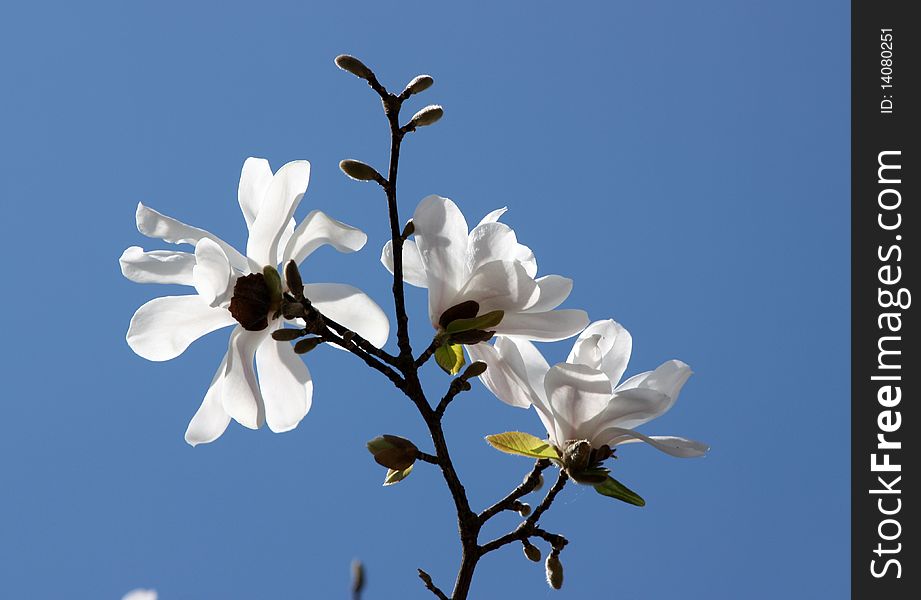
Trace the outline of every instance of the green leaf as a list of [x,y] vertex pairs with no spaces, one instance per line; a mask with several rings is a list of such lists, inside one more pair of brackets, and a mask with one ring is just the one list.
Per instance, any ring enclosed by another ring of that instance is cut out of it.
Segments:
[[498,450],[506,453],[520,455],[533,458],[560,459],[557,450],[547,441],[523,432],[507,432],[486,436],[486,441]]
[[413,465],[410,466],[402,470],[389,469],[385,478],[383,485],[385,486],[389,486],[397,483],[409,476],[413,469]]
[[446,333],[453,334],[471,330],[486,330],[496,326],[502,321],[504,314],[504,310],[496,310],[471,318],[463,318],[452,321],[445,328]]
[[636,506],[645,506],[645,500],[637,494],[609,475],[606,481],[594,486],[594,489],[600,494],[617,499]]
[[465,363],[465,359],[462,346],[458,344],[445,343],[436,350],[435,357],[437,364],[447,373],[451,375],[456,375],[461,369]]

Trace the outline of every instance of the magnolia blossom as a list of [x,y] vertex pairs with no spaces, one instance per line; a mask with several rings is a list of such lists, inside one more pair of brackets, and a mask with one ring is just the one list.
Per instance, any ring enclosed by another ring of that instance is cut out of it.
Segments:
[[709,450],[706,444],[674,436],[648,436],[633,429],[667,412],[676,401],[682,387],[692,373],[687,364],[677,360],[667,361],[654,370],[631,377],[621,383],[632,350],[632,337],[621,325],[612,320],[592,322],[578,337],[566,361],[551,368],[531,342],[498,336],[494,345],[483,344],[467,347],[472,359],[487,362],[488,368],[480,378],[499,399],[511,405],[526,408],[533,405],[548,432],[551,443],[561,450],[570,441],[587,440],[593,448],[643,441],[675,457],[700,457]]
[[[165,361],[180,355],[194,340],[217,329],[234,325],[225,355],[198,410],[190,422],[185,438],[192,445],[214,441],[223,433],[232,418],[248,428],[257,429],[265,422],[274,433],[292,430],[308,412],[312,399],[312,379],[306,366],[290,345],[273,340],[270,333],[284,326],[285,320],[267,315],[268,327],[252,332],[239,325],[228,309],[236,281],[241,277],[292,260],[299,264],[319,246],[328,244],[341,252],[355,252],[364,246],[367,237],[363,232],[333,219],[319,211],[312,211],[296,228],[292,216],[307,188],[310,168],[307,161],[285,163],[274,176],[266,159],[248,158],[243,165],[237,197],[249,231],[245,256],[212,233],[176,221],[139,203],[137,210],[137,229],[144,235],[176,244],[194,245],[194,253],[175,251],[145,251],[137,246],[126,249],[120,260],[123,275],[135,282],[193,285],[195,294],[160,297],[145,304],[133,315],[127,334],[128,345],[139,355],[152,361]],[[316,309],[379,346],[388,338],[389,322],[380,307],[361,291],[346,284],[305,284],[304,293]]]
[[158,600],[158,595],[156,591],[152,589],[135,589],[123,596],[122,600]]
[[[477,301],[481,315],[496,310],[504,310],[504,316],[498,325],[489,329],[501,335],[523,339],[554,341],[570,337],[584,328],[588,322],[587,314],[581,310],[555,310],[570,294],[573,280],[553,274],[536,279],[537,263],[531,249],[519,243],[513,230],[497,220],[507,209],[502,208],[489,213],[471,232],[461,211],[451,200],[433,195],[422,200],[413,216],[414,240],[406,240],[403,245],[403,276],[406,283],[429,290],[428,308],[432,326],[438,329],[441,315],[448,309],[466,301]],[[380,260],[389,271],[393,273],[393,251],[391,243],[386,242]]]

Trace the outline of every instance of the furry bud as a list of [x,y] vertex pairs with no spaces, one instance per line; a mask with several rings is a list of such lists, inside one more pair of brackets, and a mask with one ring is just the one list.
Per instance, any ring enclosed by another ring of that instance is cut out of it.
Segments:
[[409,126],[412,128],[416,128],[431,125],[441,119],[444,113],[443,108],[438,105],[430,105],[425,107],[412,116]]
[[409,82],[402,93],[403,96],[407,97],[421,92],[429,88],[434,82],[433,78],[428,75],[418,75]]
[[548,557],[545,563],[547,583],[554,589],[561,589],[563,582],[563,567],[557,553],[552,552]]
[[340,169],[349,177],[355,180],[362,181],[383,181],[382,176],[372,167],[360,161],[349,159],[340,161],[339,165]]
[[335,57],[335,62],[336,66],[345,71],[349,72],[362,79],[371,80],[374,76],[372,71],[358,59],[353,56],[345,54]]

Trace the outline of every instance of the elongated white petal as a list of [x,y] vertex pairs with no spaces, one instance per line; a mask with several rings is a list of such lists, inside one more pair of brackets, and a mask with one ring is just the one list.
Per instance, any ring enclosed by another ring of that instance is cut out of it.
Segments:
[[320,283],[304,285],[304,294],[319,312],[358,334],[379,348],[385,344],[389,333],[389,322],[385,313],[374,301],[360,290],[350,285],[331,283]]
[[193,280],[196,290],[203,301],[213,307],[229,302],[233,286],[233,274],[228,258],[220,246],[211,240],[206,238],[201,240],[196,244],[195,253],[196,264],[193,270]]
[[508,314],[524,310],[537,301],[539,294],[538,286],[526,272],[521,264],[514,261],[493,261],[479,267],[470,277],[451,304],[452,305],[471,300],[479,303],[481,313],[497,310],[504,310]]
[[610,400],[610,381],[606,375],[600,371],[581,365],[561,363],[551,368],[545,377],[544,384],[556,428],[554,439],[559,445],[569,440],[590,440],[598,432],[597,421]]
[[509,363],[502,358],[493,346],[485,343],[466,346],[472,362],[481,361],[487,364],[487,369],[478,379],[500,400],[512,406],[523,408],[530,408],[534,395],[526,379],[516,372]]
[[[403,276],[404,281],[409,284],[418,287],[425,288],[428,286],[426,274],[418,248],[413,240],[406,240],[403,244],[403,260],[402,264]],[[393,263],[393,254],[392,241],[387,241],[382,249],[381,262],[392,275],[394,270]]]
[[497,222],[480,224],[469,233],[465,267],[466,273],[473,273],[480,267],[490,262],[503,260],[510,261],[516,260],[516,254],[518,247],[517,239],[513,230],[505,224]]
[[235,268],[239,270],[246,270],[249,264],[246,258],[235,249],[215,235],[205,230],[188,225],[158,212],[139,203],[136,212],[136,220],[138,231],[146,236],[163,240],[170,243],[195,245],[201,239],[208,238],[219,244]]
[[202,403],[189,424],[185,436],[185,441],[194,447],[199,444],[212,442],[221,436],[226,429],[231,419],[224,409],[222,399],[223,381],[227,360],[226,353],[216,372]]
[[[615,393],[619,393],[633,389],[648,389],[657,391],[668,397],[667,403],[660,407],[660,411],[656,416],[663,414],[669,410],[678,399],[681,389],[693,372],[687,364],[679,360],[670,360],[657,367],[654,371],[642,373],[630,378],[615,388]],[[628,427],[634,427],[637,425],[629,425]]]
[[549,275],[535,279],[540,291],[539,299],[535,304],[528,308],[528,312],[546,312],[555,309],[567,299],[571,292],[573,287],[573,280],[568,278],[557,275]]
[[429,293],[429,310],[431,322],[436,326],[439,318],[444,311],[452,306],[449,302],[455,298],[465,279],[465,265],[468,233],[466,220],[456,205],[450,200],[437,196],[428,196],[420,202],[413,217],[415,239],[427,277]]
[[669,396],[657,390],[646,388],[633,388],[624,390],[616,390],[601,420],[601,427],[615,426],[625,428],[632,428],[637,427],[653,419],[667,411],[671,403]]
[[285,253],[288,244],[295,233],[296,225],[295,219],[291,218],[288,222],[279,240],[276,260],[278,265],[286,262]]
[[236,323],[228,310],[220,308],[212,308],[197,295],[169,296],[154,299],[141,306],[132,317],[126,337],[127,342],[134,352],[144,358],[154,361],[166,361],[180,355],[193,342],[200,337],[215,330]]
[[365,244],[368,236],[360,230],[337,220],[331,218],[321,211],[313,210],[298,226],[283,251],[283,261],[292,260],[299,264],[318,248],[326,244],[330,245],[338,251],[344,253],[359,251]]
[[701,442],[673,436],[649,436],[630,429],[613,427],[600,432],[592,442],[594,446],[606,444],[612,447],[619,445],[638,442],[644,442],[670,455],[681,458],[690,458],[704,456],[709,450],[709,446]]
[[567,309],[542,312],[506,313],[502,321],[495,329],[500,335],[540,341],[557,341],[571,337],[583,329],[589,323],[588,314],[584,310]]
[[251,228],[247,246],[247,256],[260,266],[275,265],[277,259],[279,243],[287,225],[305,192],[309,183],[310,166],[307,161],[292,161],[282,166],[272,178]]
[[257,348],[268,335],[267,330],[259,331],[248,331],[238,326],[232,333],[230,338],[222,390],[222,400],[225,411],[240,424],[251,429],[258,429],[265,422],[265,409],[254,366],[254,358]]
[[195,264],[195,257],[191,253],[175,251],[155,251],[145,252],[141,247],[131,246],[124,251],[119,260],[122,273],[127,279],[139,283],[148,283],[193,285],[192,270]]
[[238,191],[238,200],[248,228],[251,228],[273,177],[272,171],[269,163],[266,159],[250,157],[245,160],[242,168]]
[[255,357],[260,387],[265,408],[265,419],[268,426],[273,432],[279,433],[294,429],[311,408],[313,386],[310,374],[303,360],[294,352],[291,343],[279,342],[269,337],[265,337],[257,349]]
[[486,223],[490,223],[497,222],[501,217],[508,209],[507,207],[503,207],[492,211],[482,218],[478,225],[482,225]]
[[616,386],[620,380],[628,364],[632,349],[632,337],[626,329],[618,323],[612,320],[604,320],[592,323],[580,334],[567,358],[567,362],[582,364],[598,369],[606,373],[612,381],[612,385]]
[[129,592],[124,596],[123,595],[122,600],[157,600],[158,596],[156,591],[151,589],[136,589]]
[[521,263],[528,275],[532,278],[536,277],[538,269],[536,258],[532,250],[527,246],[517,243],[512,253],[513,259]]

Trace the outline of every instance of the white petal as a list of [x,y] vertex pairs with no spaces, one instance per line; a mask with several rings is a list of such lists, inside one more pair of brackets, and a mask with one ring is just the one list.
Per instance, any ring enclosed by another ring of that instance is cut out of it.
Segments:
[[555,309],[567,299],[571,292],[573,287],[573,280],[557,275],[550,275],[535,279],[540,291],[540,295],[538,300],[533,306],[529,307],[528,312],[545,312]]
[[285,251],[287,248],[287,244],[289,243],[295,232],[296,227],[296,223],[294,218],[288,220],[288,222],[279,240],[277,256],[277,265],[286,262],[285,255]]
[[[403,244],[403,260],[402,264],[403,276],[404,281],[409,284],[417,287],[426,288],[427,284],[426,274],[418,248],[413,240],[406,240]],[[392,275],[393,273],[393,256],[392,241],[387,241],[382,249],[381,262]]]
[[228,301],[232,295],[233,283],[232,270],[228,259],[221,247],[210,239],[205,238],[196,243],[195,254],[196,263],[193,272],[193,280],[196,290],[203,301],[214,307]]
[[516,372],[508,362],[504,361],[495,348],[491,345],[484,343],[466,346],[472,362],[481,361],[487,364],[487,369],[478,379],[500,400],[512,406],[523,408],[530,408],[534,394],[526,379]]
[[149,283],[193,285],[192,270],[195,264],[195,259],[193,254],[185,252],[173,251],[155,251],[145,252],[141,247],[133,246],[125,250],[119,260],[122,273],[127,279],[139,283]]
[[535,282],[526,272],[522,264],[512,261],[493,261],[479,267],[470,277],[451,304],[472,300],[480,304],[480,313],[503,309],[507,314],[524,310],[538,300],[539,290]]
[[501,335],[541,341],[557,341],[571,337],[583,329],[589,322],[587,313],[582,310],[566,309],[539,313],[531,312],[506,314],[501,323],[494,329]]
[[146,236],[163,240],[170,243],[195,245],[201,239],[208,238],[219,244],[235,268],[239,270],[247,270],[249,263],[238,251],[215,235],[202,229],[187,225],[177,220],[162,214],[139,203],[136,212],[136,222],[139,232]]
[[291,343],[277,341],[267,336],[259,346],[255,356],[260,388],[264,402],[266,423],[273,432],[279,433],[294,429],[310,409],[312,398],[313,386],[310,374],[304,362],[293,350]]
[[597,424],[598,419],[603,413],[610,399],[610,381],[604,373],[585,366],[560,363],[551,368],[545,377],[544,384],[556,427],[554,438],[557,443],[561,444],[569,440],[591,440],[598,431]]
[[499,219],[508,209],[507,207],[503,207],[492,211],[485,216],[483,218],[478,225],[482,225],[486,223],[490,223],[497,222]]
[[212,308],[197,295],[169,296],[154,299],[141,306],[132,317],[126,337],[127,342],[134,352],[144,358],[154,361],[166,361],[180,355],[193,342],[200,337],[217,329],[236,323],[229,311],[221,308]]
[[251,429],[258,429],[265,421],[265,410],[263,400],[259,387],[253,362],[256,350],[268,334],[268,330],[258,331],[248,331],[238,326],[231,334],[222,391],[222,400],[225,411],[240,424]]
[[238,201],[242,211],[248,228],[251,228],[273,177],[272,171],[269,163],[266,159],[250,157],[245,160],[242,168],[238,191]]
[[224,409],[222,399],[223,378],[226,368],[227,358],[226,353],[212,381],[201,405],[189,424],[185,436],[185,441],[193,447],[202,443],[209,443],[220,437],[226,429],[230,421],[230,417]]
[[465,266],[466,273],[473,273],[481,266],[494,261],[516,261],[516,253],[518,245],[516,236],[512,229],[503,223],[494,222],[479,225],[472,230],[468,237],[468,242]]
[[615,386],[619,382],[628,364],[632,349],[632,337],[626,329],[618,323],[612,320],[603,320],[592,323],[581,333],[568,357],[567,362],[583,364],[600,370],[606,373]]
[[377,347],[385,345],[389,333],[389,322],[385,313],[374,301],[360,290],[350,285],[330,283],[321,283],[317,284],[305,284],[304,294],[319,312],[358,334]]
[[123,596],[122,600],[157,600],[158,596],[156,591],[151,589],[137,589],[131,591],[124,596]]
[[653,419],[667,411],[671,403],[669,396],[659,391],[646,388],[633,388],[624,390],[615,390],[614,395],[603,417],[600,421],[603,428],[614,426],[624,428],[633,428],[641,425]]
[[663,452],[676,457],[687,458],[704,456],[709,451],[709,446],[705,443],[674,436],[650,436],[628,429],[614,427],[605,430],[593,441],[593,445],[607,444],[613,447],[617,445],[639,442],[644,442],[649,444]]
[[525,270],[531,278],[537,277],[536,276],[538,269],[536,258],[531,249],[525,245],[517,244],[512,253],[513,259],[519,262],[524,266]]
[[263,266],[276,264],[279,243],[287,225],[305,192],[309,183],[310,166],[307,161],[292,161],[282,166],[274,176],[267,190],[251,228],[247,248],[247,256],[256,263]]
[[[677,400],[683,386],[693,373],[687,364],[679,360],[671,360],[665,362],[653,371],[639,374],[630,378],[615,389],[615,394],[633,389],[650,389],[667,396],[668,400],[660,409],[656,416],[663,414],[671,408]],[[634,427],[637,425],[628,425],[627,427]]]
[[413,217],[415,239],[427,277],[429,292],[429,310],[431,322],[436,326],[439,318],[444,311],[453,305],[448,303],[455,298],[465,279],[464,267],[466,258],[468,233],[466,220],[456,205],[450,200],[437,196],[428,196],[420,202]]
[[315,209],[300,224],[284,249],[283,256],[283,261],[292,260],[299,264],[316,249],[327,244],[332,245],[339,252],[346,253],[358,251],[363,247],[367,240],[367,235],[358,229],[331,218],[321,211]]

